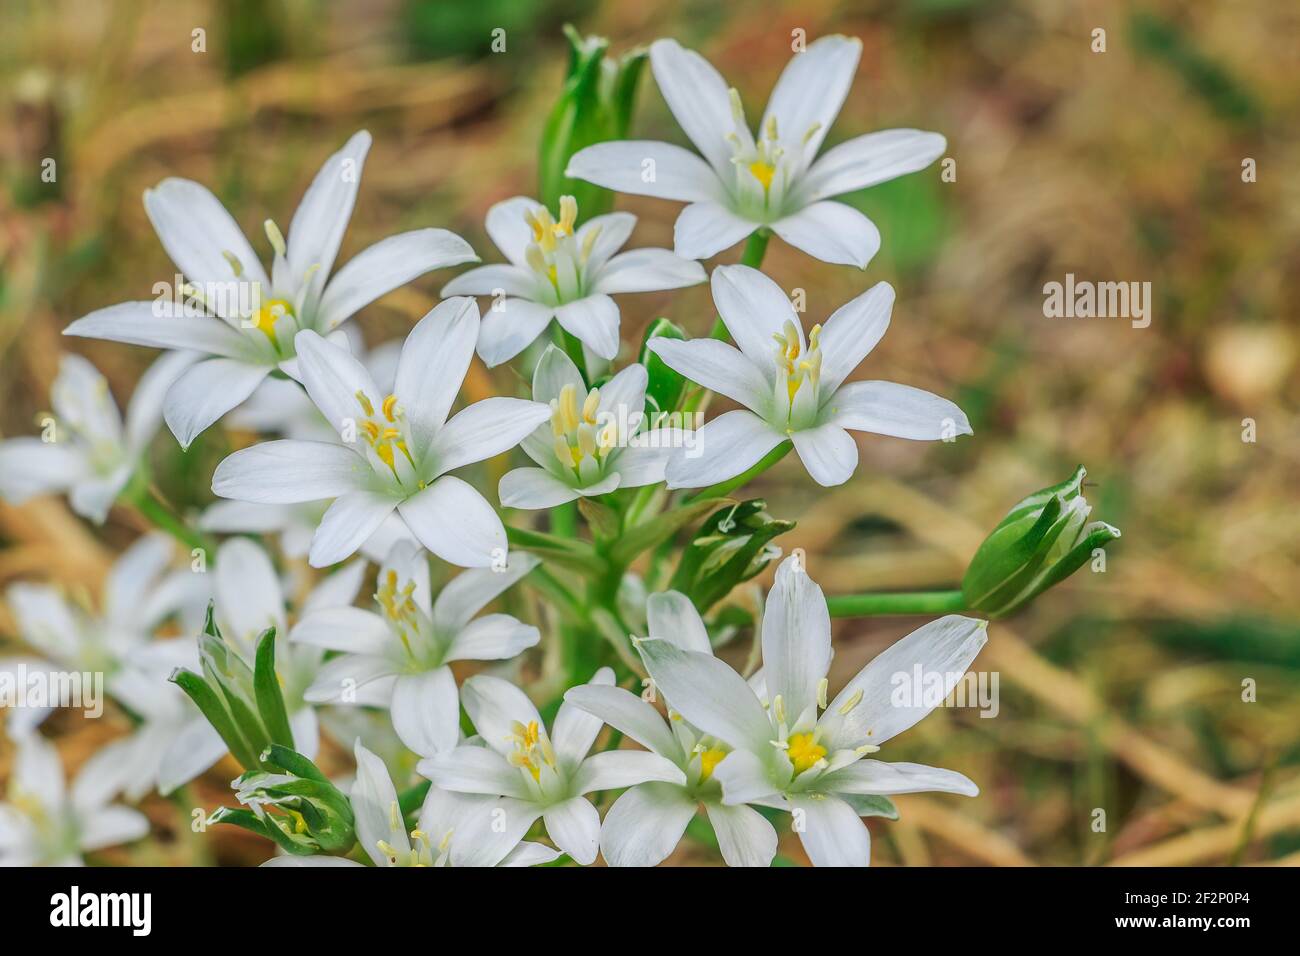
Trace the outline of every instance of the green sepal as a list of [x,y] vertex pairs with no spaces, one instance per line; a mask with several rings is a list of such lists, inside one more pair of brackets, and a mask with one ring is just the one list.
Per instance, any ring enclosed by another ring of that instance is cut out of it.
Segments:
[[667,588],[685,593],[702,613],[730,593],[733,588],[758,574],[772,558],[767,556],[766,548],[774,538],[793,529],[795,522],[775,518],[766,512],[766,502],[761,498],[721,507],[706,520],[683,553]]
[[217,694],[201,676],[186,669],[177,669],[169,679],[185,692],[220,736],[233,756],[246,770],[255,768],[259,765],[254,755],[238,731]]
[[880,817],[890,820],[895,820],[899,819],[899,813],[894,803],[886,797],[881,795],[872,795],[837,793],[839,797],[849,804],[860,817]]

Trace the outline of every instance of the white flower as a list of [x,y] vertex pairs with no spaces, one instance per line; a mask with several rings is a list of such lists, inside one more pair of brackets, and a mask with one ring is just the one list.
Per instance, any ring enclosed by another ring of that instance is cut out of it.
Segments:
[[834,147],[814,163],[819,148],[844,102],[860,57],[860,40],[828,35],[793,57],[775,87],[755,139],[746,122],[739,95],[702,56],[666,39],[653,43],[650,56],[655,79],[674,116],[704,158],[678,146],[658,142],[622,141],[599,143],[576,153],[565,174],[614,190],[688,202],[675,226],[675,253],[690,259],[706,259],[766,226],[792,245],[821,260],[864,268],[880,247],[880,233],[864,215],[848,205],[827,200],[922,169],[943,153],[946,143],[942,135],[910,129],[894,129],[861,136]]
[[[520,842],[532,821],[523,814],[500,813],[503,801],[487,795],[452,793],[431,787],[422,806],[416,828],[408,834],[405,830],[396,790],[385,764],[358,740],[355,745],[357,773],[351,794],[358,842],[377,867],[435,866],[484,867],[505,866],[530,866],[552,861],[560,855],[555,850],[536,843]],[[276,856],[262,865],[275,867],[349,866],[358,864],[342,857],[318,856]]]
[[[601,854],[611,866],[657,866],[674,850],[699,806],[703,806],[715,832],[724,861],[731,866],[769,866],[777,850],[776,830],[760,812],[742,803],[726,805],[714,770],[730,750],[726,744],[700,731],[674,711],[666,721],[650,703],[623,688],[592,684],[569,689],[564,698],[682,769],[686,783],[648,782],[632,787],[617,799],[605,816],[600,835]],[[712,657],[713,653],[706,627],[690,599],[676,591],[651,595],[646,603],[650,639],[667,641],[683,649]]]
[[147,817],[135,810],[108,802],[113,794],[106,792],[99,777],[92,770],[82,770],[67,793],[63,771],[57,751],[36,733],[19,736],[6,799],[0,803],[0,866],[28,867],[82,865],[82,853],[136,840],[150,832]]
[[540,631],[506,614],[474,615],[540,563],[533,555],[511,554],[505,571],[483,568],[463,571],[432,600],[427,553],[412,543],[399,543],[381,567],[375,597],[380,613],[349,606],[318,609],[304,616],[292,633],[293,641],[344,653],[325,664],[305,694],[309,702],[356,703],[355,692],[368,687],[391,708],[393,727],[406,746],[422,757],[453,748],[459,739],[459,695],[449,663],[459,660],[506,660],[539,643]]
[[596,217],[575,230],[578,208],[572,196],[561,197],[559,223],[540,202],[519,196],[493,205],[486,216],[486,230],[510,264],[484,266],[459,275],[445,286],[440,295],[490,295],[497,299],[484,318],[477,347],[479,355],[490,368],[514,357],[543,333],[552,318],[601,358],[613,360],[619,347],[620,312],[610,295],[675,289],[704,282],[705,274],[700,264],[662,249],[638,249],[615,255],[630,236],[637,217],[623,212]]
[[643,421],[648,373],[639,363],[625,368],[602,387],[588,391],[576,366],[562,350],[550,345],[536,367],[533,379],[533,399],[550,407],[550,421],[538,427],[520,446],[540,467],[518,468],[504,475],[498,488],[502,506],[529,509],[549,508],[582,497],[598,496],[622,488],[654,484],[664,480],[664,470],[672,454],[683,444],[681,430],[664,428],[639,433]]
[[179,379],[166,393],[164,412],[169,427],[183,447],[229,410],[242,403],[276,368],[296,378],[295,335],[302,329],[328,334],[363,307],[396,288],[432,270],[478,260],[467,242],[443,229],[419,229],[386,238],[359,253],[329,278],[353,208],[371,135],[362,130],[325,163],[304,196],[291,222],[287,241],[269,219],[264,229],[276,255],[269,278],[234,219],[211,192],[193,180],[167,179],[144,195],[145,209],[171,259],[210,314],[193,315],[164,301],[128,302],[97,311],[69,325],[63,333],[161,348],[196,350],[208,356]]
[[67,354],[60,356],[59,372],[50,390],[54,421],[43,438],[21,437],[0,442],[0,495],[16,505],[45,492],[68,492],[73,511],[100,524],[140,463],[144,452],[161,424],[163,396],[175,381],[201,357],[194,352],[178,352],[161,357],[143,374],[128,404],[125,424],[103,376],[83,357]]
[[[15,583],[4,595],[16,619],[18,636],[41,656],[0,659],[0,671],[13,674],[21,664],[29,677],[36,673],[76,672],[102,675],[106,691],[115,698],[119,692],[119,682],[130,669],[133,655],[151,643],[158,625],[175,613],[192,623],[206,598],[207,586],[202,576],[169,568],[176,549],[171,539],[159,532],[142,537],[125,550],[108,572],[100,611],[90,609],[86,600],[70,601],[60,589],[43,584]],[[9,717],[11,733],[25,732],[38,725],[51,711],[51,707],[15,707]]]
[[[526,830],[540,815],[554,844],[580,864],[592,864],[598,852],[601,819],[585,793],[632,786],[654,780],[683,784],[686,778],[682,770],[655,753],[615,749],[587,756],[603,724],[600,719],[565,701],[555,717],[553,742],[533,704],[519,687],[498,678],[480,675],[467,679],[462,691],[464,705],[486,746],[464,745],[420,762],[419,771],[444,790],[498,796],[506,819]],[[590,684],[612,685],[615,677],[609,668],[599,670]]]
[[679,456],[669,463],[666,473],[669,488],[709,486],[743,473],[783,441],[790,439],[811,476],[822,486],[840,485],[851,477],[858,463],[858,449],[847,429],[920,440],[950,439],[972,432],[966,416],[955,404],[924,390],[884,381],[843,382],[885,334],[895,294],[884,281],[837,310],[823,326],[814,326],[806,341],[792,304],[775,282],[759,271],[743,266],[719,266],[711,273],[714,303],[739,349],[714,339],[679,340],[655,337],[649,347],[668,365],[688,378],[745,406],[712,419],[696,435],[697,456]]
[[901,707],[893,699],[895,674],[912,675],[914,667],[943,676],[943,699],[950,692],[986,641],[986,622],[955,615],[945,616],[911,633],[871,661],[828,704],[826,675],[831,661],[830,619],[823,593],[793,557],[782,563],[765,607],[761,632],[763,668],[761,679],[749,682],[712,655],[684,649],[668,640],[642,640],[638,645],[649,674],[672,708],[705,733],[725,742],[732,750],[714,769],[726,805],[755,803],[792,811],[801,817],[800,838],[814,866],[864,866],[869,864],[870,839],[854,804],[862,796],[931,791],[976,795],[979,789],[961,773],[912,763],[888,763],[864,757],[926,716],[933,706],[927,699]]
[[550,416],[547,406],[504,396],[482,400],[447,418],[469,366],[480,324],[477,306],[472,298],[453,298],[440,303],[414,327],[403,346],[392,394],[384,395],[355,356],[310,331],[299,332],[297,342],[302,378],[310,398],[344,438],[343,444],[292,439],[272,441],[237,451],[219,464],[213,478],[213,492],[222,497],[258,503],[286,504],[335,498],[315,534],[308,559],[316,567],[327,566],[353,554],[396,509],[416,538],[430,551],[453,564],[483,568],[506,551],[506,535],[499,516],[477,490],[448,472],[511,449]]

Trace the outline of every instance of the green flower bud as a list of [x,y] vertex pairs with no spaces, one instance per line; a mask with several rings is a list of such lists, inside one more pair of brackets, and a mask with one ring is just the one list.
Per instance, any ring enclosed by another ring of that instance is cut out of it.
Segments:
[[721,508],[709,516],[685,551],[668,588],[686,594],[702,613],[740,584],[754,577],[782,552],[770,543],[773,538],[792,529],[795,523],[774,518],[767,512],[765,500],[755,499]]
[[967,607],[993,617],[1003,617],[1015,611],[1086,563],[1097,548],[1103,548],[1121,535],[1119,530],[1102,521],[1088,521],[1092,509],[1080,491],[1086,470],[1081,465],[1067,481],[1032,494],[1012,509],[980,546],[970,564],[961,586]]
[[570,159],[578,151],[595,143],[626,138],[634,105],[637,85],[647,57],[646,51],[638,48],[619,58],[607,57],[608,40],[597,37],[583,37],[571,26],[566,25],[564,31],[570,46],[568,70],[562,92],[548,118],[541,141],[539,168],[541,201],[550,209],[558,208],[561,195],[573,195],[583,216],[589,217],[607,212],[612,208],[613,196],[609,191],[585,182],[569,179],[564,174]]
[[248,809],[221,808],[212,815],[212,822],[233,824],[270,838],[291,854],[344,853],[352,847],[356,840],[353,811],[347,797],[332,784],[311,761],[287,747],[272,745],[260,755],[261,764],[269,769],[246,772],[232,783],[238,801]]

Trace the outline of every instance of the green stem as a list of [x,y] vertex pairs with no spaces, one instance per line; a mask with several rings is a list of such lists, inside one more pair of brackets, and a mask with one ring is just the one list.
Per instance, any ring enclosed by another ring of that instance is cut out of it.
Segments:
[[[750,235],[744,248],[740,264],[757,269],[761,266],[771,234],[769,229],[763,227]],[[721,317],[717,316],[710,334],[711,339],[726,340],[728,336],[727,328]]]
[[142,483],[130,496],[130,500],[140,513],[153,524],[192,550],[199,549],[210,555],[215,554],[215,544],[205,535],[193,529],[166,504],[152,487]]
[[733,490],[744,485],[782,459],[792,448],[791,441],[783,441],[770,451],[758,462],[739,475],[705,489],[686,499],[682,504],[689,504],[706,499],[726,497]]
[[551,533],[559,537],[572,538],[576,536],[577,525],[576,516],[576,506],[574,502],[567,502],[551,509],[550,513]]
[[578,368],[584,382],[590,385],[590,381],[586,367],[585,356],[582,344],[578,339],[560,326],[557,322],[553,322],[553,340],[568,356]]
[[828,597],[827,602],[831,617],[847,617],[889,615],[922,615],[959,612],[968,609],[962,593],[959,589],[940,591],[887,593],[869,593]]

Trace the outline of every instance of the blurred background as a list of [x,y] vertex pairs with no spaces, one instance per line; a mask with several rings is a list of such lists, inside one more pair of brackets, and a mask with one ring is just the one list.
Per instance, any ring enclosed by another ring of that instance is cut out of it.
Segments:
[[[1100,574],[1086,568],[1012,619],[994,623],[976,669],[1000,674],[1000,714],[943,708],[891,745],[885,756],[957,768],[981,784],[981,797],[901,796],[899,822],[870,821],[877,865],[1300,863],[1300,433],[1295,413],[1300,277],[1300,86],[1295,81],[1300,6],[1267,2],[1048,2],[973,0],[727,2],[396,0],[172,2],[4,0],[0,72],[0,436],[34,434],[63,349],[89,356],[124,406],[152,350],[59,337],[68,322],[100,306],[143,297],[174,272],[142,211],[141,192],[169,174],[199,179],[219,195],[263,254],[262,219],[286,223],[318,165],[360,127],[376,138],[340,260],[398,230],[437,225],[464,235],[486,261],[500,261],[481,226],[490,204],[517,194],[536,195],[537,138],[565,74],[564,22],[610,38],[613,53],[669,35],[704,54],[739,91],[754,119],[790,53],[791,30],[860,36],[863,63],[828,145],[873,129],[908,126],[944,132],[957,177],[945,183],[939,166],[847,198],[879,224],[884,247],[865,273],[817,262],[773,240],[764,267],[786,289],[805,288],[812,322],[883,278],[899,289],[892,327],[859,374],[917,385],[954,399],[971,416],[975,437],[946,445],[860,437],[862,467],[845,487],[816,490],[791,455],[756,485],[774,515],[799,522],[778,544],[807,550],[810,570],[827,593],[953,587],[982,537],[1018,499],[1087,465],[1093,515],[1123,529]],[[53,580],[93,601],[108,563],[144,526],[124,508],[94,529],[53,498],[0,507],[0,589],[18,579]],[[94,857],[110,863],[258,863],[270,846],[234,828],[194,838],[187,808],[155,796],[145,801],[156,838]],[[1043,285],[1077,279],[1151,282],[1152,320],[1044,318]],[[154,443],[154,467],[164,494],[183,512],[206,505],[212,468],[243,437],[212,429],[183,456],[168,434]],[[707,287],[622,298],[626,361],[649,320],[664,314],[701,336],[713,322]],[[371,346],[402,335],[433,303],[447,273],[434,273],[366,308],[358,323]],[[833,690],[918,619],[837,621]],[[44,725],[71,769],[126,726],[121,715],[94,722],[63,712]],[[646,70],[631,135],[686,144]],[[632,245],[670,246],[678,203],[619,196],[642,219]],[[227,762],[195,784],[188,799],[209,809],[229,800]],[[477,362],[466,389],[469,400],[519,388],[507,369],[490,376]],[[671,863],[717,863],[709,848],[685,841]],[[15,649],[12,615],[0,603],[0,654]],[[803,862],[797,839],[784,836],[782,858]],[[56,160],[56,182],[40,180],[44,159]],[[506,52],[490,50],[496,28],[505,29]],[[13,750],[0,742],[0,782]],[[1243,701],[1244,680],[1255,681],[1257,701]]]

